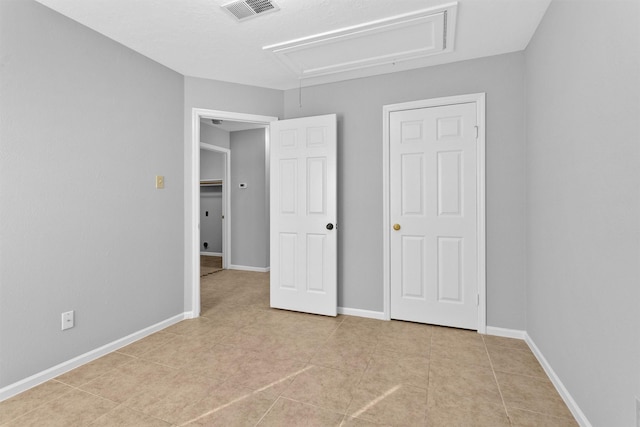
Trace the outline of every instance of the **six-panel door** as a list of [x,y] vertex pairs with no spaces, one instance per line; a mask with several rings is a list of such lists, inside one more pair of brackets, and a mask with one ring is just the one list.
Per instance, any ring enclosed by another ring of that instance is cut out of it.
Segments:
[[391,318],[472,329],[478,328],[477,285],[478,252],[477,247],[477,182],[476,103],[459,104],[392,112],[390,118],[390,218],[396,229],[390,229],[391,277]]
[[336,115],[327,115],[279,121],[271,123],[270,142],[270,259],[270,301],[271,307],[333,316],[337,315],[337,230],[335,225],[337,213],[336,198]]

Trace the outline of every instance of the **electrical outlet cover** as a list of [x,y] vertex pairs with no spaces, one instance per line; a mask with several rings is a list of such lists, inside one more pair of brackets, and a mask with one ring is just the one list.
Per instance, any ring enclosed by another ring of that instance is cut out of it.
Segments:
[[69,311],[61,314],[62,327],[61,328],[63,331],[70,328],[74,327],[74,311]]

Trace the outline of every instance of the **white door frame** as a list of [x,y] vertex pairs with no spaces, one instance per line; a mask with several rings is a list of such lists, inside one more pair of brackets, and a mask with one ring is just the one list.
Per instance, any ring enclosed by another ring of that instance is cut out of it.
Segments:
[[478,304],[478,333],[486,334],[486,238],[485,215],[485,153],[486,149],[485,136],[485,93],[463,95],[438,98],[387,105],[383,106],[383,258],[384,320],[390,320],[391,269],[390,236],[391,231],[390,214],[390,151],[389,120],[391,112],[475,102],[477,106],[478,139],[477,166],[477,223],[478,265],[477,278],[479,299]]
[[231,252],[231,243],[230,239],[231,227],[230,223],[231,219],[230,186],[229,188],[231,169],[231,150],[206,143],[200,142],[199,147],[204,150],[220,153],[224,155],[225,172],[223,177],[222,194],[223,201],[222,214],[224,218],[223,224],[222,235],[223,244],[222,245],[222,268],[227,269],[229,268],[229,260]]
[[[185,282],[185,291],[191,290],[191,310],[188,317],[194,318],[200,316],[200,252],[199,248],[200,234],[200,119],[218,119],[231,121],[261,124],[266,126],[266,148],[269,144],[269,123],[278,120],[277,117],[257,115],[208,109],[192,108],[191,167],[190,185],[191,193],[191,246],[184,249],[190,257],[190,263],[184,266],[191,271],[191,283]],[[230,241],[230,218],[225,224]],[[231,257],[230,246],[227,258]]]

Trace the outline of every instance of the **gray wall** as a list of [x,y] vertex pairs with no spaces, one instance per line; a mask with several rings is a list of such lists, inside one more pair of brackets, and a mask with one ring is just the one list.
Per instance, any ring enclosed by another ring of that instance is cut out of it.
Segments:
[[[265,157],[265,129],[254,129],[242,131],[231,132],[231,214],[232,220],[231,224],[232,234],[231,263],[235,265],[263,268],[269,266],[269,228],[267,203]],[[238,188],[240,183],[246,183],[248,188],[242,189]]]
[[[213,252],[222,252],[223,240],[222,227],[223,223],[222,216],[223,209],[222,186],[208,187],[200,187],[200,251]],[[225,173],[225,158],[223,153],[200,149],[200,175],[201,179],[224,179]],[[217,129],[211,126],[202,126],[200,135],[204,134],[203,129],[213,129],[215,132],[207,132],[203,139],[201,136],[201,142],[206,142],[212,145],[225,144],[229,148],[229,132]],[[204,248],[204,242],[208,242],[208,247]]]
[[[224,153],[200,149],[200,179],[224,179],[225,173],[225,160]],[[216,145],[218,144],[211,143],[211,145]]]
[[[202,187],[200,193],[200,251],[222,253],[223,235],[222,227],[223,223],[222,216],[222,187]],[[208,245],[205,249],[204,243]]]
[[526,52],[527,98],[528,258],[527,331],[594,426],[635,426],[634,394],[640,396],[640,273],[639,269],[640,195],[640,64],[639,13],[637,1],[589,2],[553,1]]
[[487,196],[487,292],[488,325],[523,330],[525,326],[525,249],[524,232],[525,228],[524,115],[524,62],[522,53],[510,54],[403,72],[306,88],[302,90],[303,107],[299,108],[298,89],[285,92],[285,117],[290,118],[331,113],[338,113],[338,220],[340,231],[338,246],[339,260],[339,306],[377,311],[383,310],[382,256],[382,106],[388,104],[446,96],[482,92],[487,92]]
[[[1,0],[0,9],[0,250],[0,388],[183,312],[183,191],[183,77],[176,73],[30,0]],[[60,331],[60,313],[69,310],[76,310],[76,328]],[[165,175],[166,189],[155,190],[154,175]]]
[[[191,231],[193,226],[192,221],[190,177],[192,173],[191,167],[192,149],[192,108],[199,108],[268,116],[283,117],[283,91],[276,90],[190,77],[184,77],[184,147],[184,171],[185,175],[184,192],[184,244],[187,249],[198,242],[192,242]],[[184,311],[192,311],[191,303],[192,299],[191,290],[192,277],[190,269],[184,269],[184,280],[187,285],[184,289]],[[192,261],[190,250],[184,250],[184,265],[190,265]]]
[[209,124],[211,122],[207,119],[201,120],[200,135],[200,142],[203,142],[214,145],[224,148],[229,149],[230,147],[230,139],[229,132],[218,128]]

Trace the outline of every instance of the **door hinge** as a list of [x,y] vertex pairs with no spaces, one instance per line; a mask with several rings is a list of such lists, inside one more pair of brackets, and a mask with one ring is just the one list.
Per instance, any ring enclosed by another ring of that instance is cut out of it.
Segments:
[[475,138],[478,139],[479,137],[479,126],[474,126],[475,128]]
[[477,306],[479,306],[480,299],[480,295],[478,293],[477,295]]

